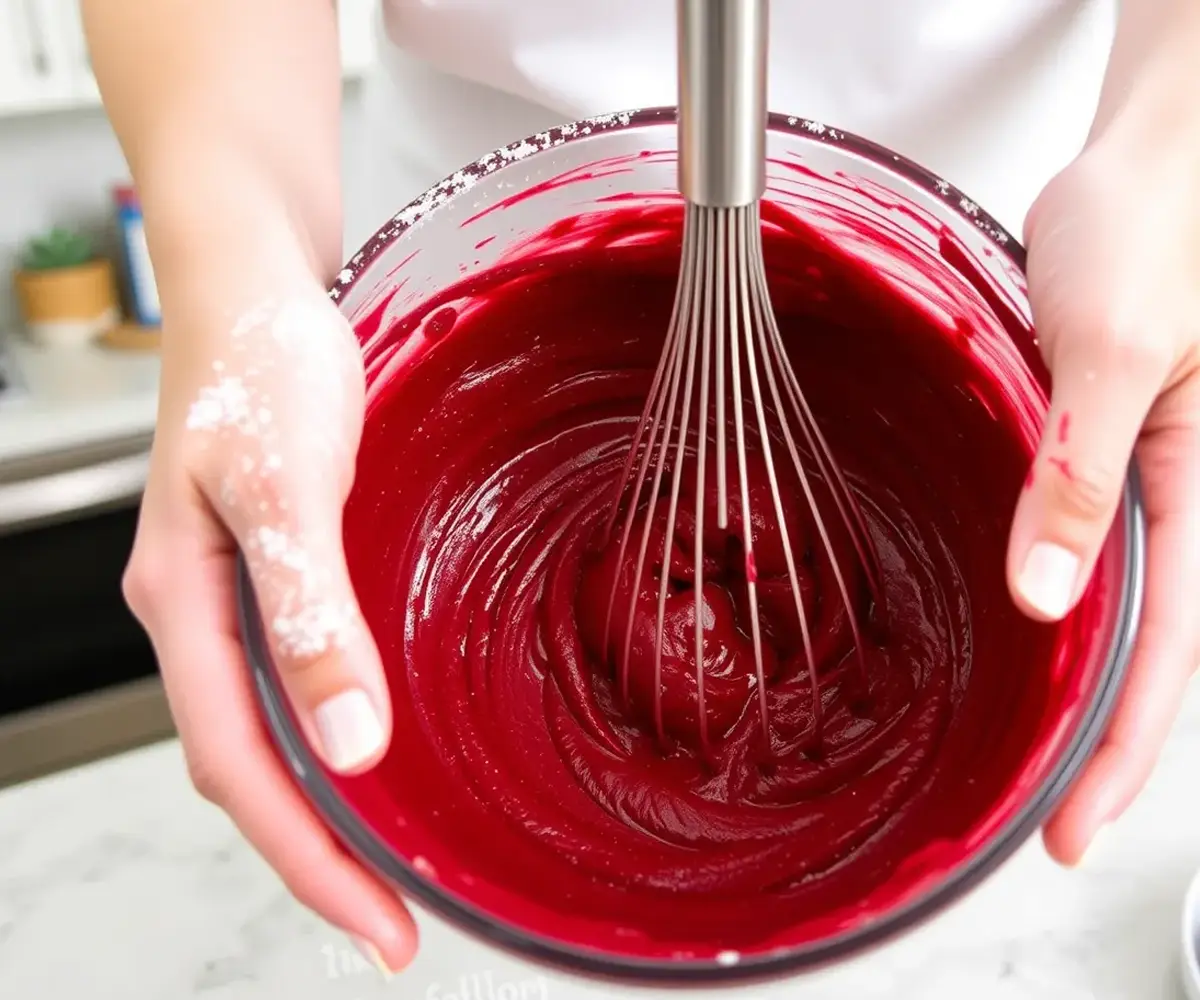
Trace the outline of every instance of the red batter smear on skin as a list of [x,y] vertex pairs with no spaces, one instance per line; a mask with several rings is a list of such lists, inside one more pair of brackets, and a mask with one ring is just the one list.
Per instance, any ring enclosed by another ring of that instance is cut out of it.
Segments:
[[1052,458],[1047,458],[1047,463],[1056,469],[1069,481],[1073,481],[1074,478],[1071,466],[1068,459],[1062,458]]
[[[664,958],[758,953],[843,933],[912,898],[972,855],[1015,813],[1066,737],[1060,721],[1096,678],[1078,676],[1098,626],[1090,596],[1063,626],[1033,624],[1009,600],[1003,571],[1008,524],[1045,415],[1044,380],[1027,326],[982,292],[986,280],[847,218],[903,272],[895,283],[786,210],[764,205],[767,272],[780,327],[804,391],[861,502],[882,566],[884,608],[874,607],[851,555],[838,552],[866,638],[864,679],[826,554],[800,491],[786,484],[786,518],[797,555],[816,662],[820,725],[762,465],[750,454],[755,561],[741,551],[737,516],[723,532],[705,511],[703,617],[708,753],[698,747],[693,591],[694,498],[683,497],[674,551],[635,580],[600,533],[668,326],[678,267],[681,206],[650,201],[563,221],[376,334],[374,312],[363,321],[369,402],[356,479],[344,521],[349,568],[390,679],[396,732],[387,759],[369,775],[336,781],[365,821],[409,859],[422,857],[448,892],[533,933],[623,955]],[[744,591],[756,579],[763,624],[772,746],[762,738]],[[400,342],[424,335],[425,319],[453,301],[455,325],[393,363]],[[670,576],[662,675],[655,676],[654,625],[661,573]],[[617,612],[605,632],[609,587],[616,572],[626,574]],[[673,746],[664,753],[653,727],[657,693]],[[626,698],[619,655],[628,627],[632,636]]]
[[1058,426],[1058,441],[1063,444],[1067,443],[1069,437],[1070,421],[1070,416],[1069,412],[1064,412],[1061,416]]

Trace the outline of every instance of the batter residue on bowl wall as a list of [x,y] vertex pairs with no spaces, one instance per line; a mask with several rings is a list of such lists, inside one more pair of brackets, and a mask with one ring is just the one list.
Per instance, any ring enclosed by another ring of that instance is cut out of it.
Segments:
[[382,305],[360,323],[371,385],[357,480],[345,520],[350,569],[388,670],[395,704],[395,744],[377,772],[340,783],[347,798],[385,839],[449,891],[530,932],[626,955],[707,957],[768,950],[831,935],[869,919],[961,862],[1016,809],[1032,756],[1054,738],[1048,719],[1093,681],[1060,669],[1090,637],[1088,602],[1071,624],[1048,628],[1023,619],[1008,599],[1003,573],[1006,530],[1031,457],[1045,394],[1006,332],[1022,322],[947,264],[955,248],[925,258],[901,243],[876,247],[897,265],[890,279],[786,212],[766,206],[766,258],[775,309],[803,390],[862,502],[884,573],[883,608],[872,606],[863,580],[850,581],[867,634],[863,676],[826,558],[798,492],[789,512],[817,646],[821,717],[819,729],[769,501],[759,495],[757,578],[767,624],[772,747],[761,737],[736,517],[727,533],[706,528],[705,631],[711,758],[700,752],[696,731],[688,511],[682,514],[669,614],[664,704],[673,746],[664,752],[652,722],[654,617],[659,565],[648,566],[635,609],[628,700],[620,694],[617,661],[627,622],[620,609],[604,632],[617,544],[600,530],[669,324],[683,211],[675,204],[629,202],[563,222],[384,330]]

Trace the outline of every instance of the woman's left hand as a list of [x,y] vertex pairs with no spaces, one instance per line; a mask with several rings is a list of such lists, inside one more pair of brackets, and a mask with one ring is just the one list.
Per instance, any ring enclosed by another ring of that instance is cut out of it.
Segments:
[[1017,507],[1008,554],[1008,580],[1017,605],[1036,619],[1063,618],[1081,596],[1119,504],[1131,455],[1136,457],[1142,481],[1147,522],[1147,573],[1140,629],[1124,693],[1099,751],[1044,831],[1047,849],[1060,863],[1077,864],[1097,833],[1126,809],[1151,772],[1200,655],[1200,620],[1195,603],[1200,592],[1200,143],[1190,137],[1172,147],[1130,141],[1115,133],[1098,139],[1047,186],[1025,221],[1029,290],[1042,351],[1053,376],[1052,403],[1030,479]]

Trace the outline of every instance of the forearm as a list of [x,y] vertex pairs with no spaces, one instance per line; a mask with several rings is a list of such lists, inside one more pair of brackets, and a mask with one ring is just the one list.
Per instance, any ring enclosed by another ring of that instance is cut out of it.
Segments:
[[83,0],[85,22],[97,79],[140,195],[164,311],[195,304],[197,287],[219,290],[218,299],[254,297],[258,288],[296,281],[303,272],[319,282],[330,278],[341,256],[340,152],[339,135],[340,81],[335,4],[329,0],[110,0]]
[[1162,140],[1183,138],[1200,146],[1200,0],[1121,0],[1117,30],[1091,135],[1091,142],[1111,133],[1131,145],[1145,143],[1150,156]]

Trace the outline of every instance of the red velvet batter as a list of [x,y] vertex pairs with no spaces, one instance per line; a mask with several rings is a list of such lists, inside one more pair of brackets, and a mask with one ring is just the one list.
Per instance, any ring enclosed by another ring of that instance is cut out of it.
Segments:
[[[379,330],[384,304],[360,322],[371,385],[359,470],[345,523],[351,572],[389,672],[395,711],[395,742],[380,769],[340,785],[375,830],[449,891],[531,932],[623,955],[709,957],[722,951],[759,952],[841,932],[904,900],[960,863],[1011,816],[1063,735],[1062,715],[1094,681],[1065,670],[1092,639],[1099,599],[1094,590],[1066,626],[1032,624],[1013,607],[1004,584],[1005,537],[1045,404],[1029,334],[947,236],[940,257],[881,242],[908,293],[781,210],[768,210],[766,254],[773,301],[798,376],[830,444],[858,493],[882,563],[884,612],[872,607],[862,578],[850,580],[867,633],[862,677],[840,600],[802,498],[792,494],[789,514],[817,649],[822,726],[814,727],[812,691],[792,620],[777,535],[765,518],[754,566],[718,531],[706,530],[706,683],[712,759],[697,750],[688,511],[681,518],[664,675],[664,719],[678,746],[666,754],[654,734],[652,641],[658,570],[648,569],[638,607],[627,704],[615,663],[626,623],[621,610],[603,634],[616,546],[598,536],[667,328],[678,264],[680,207],[626,206],[557,224],[486,273],[469,278],[389,329]],[[748,571],[764,594],[773,752],[763,745],[742,594]],[[395,355],[420,340],[401,365]]]

